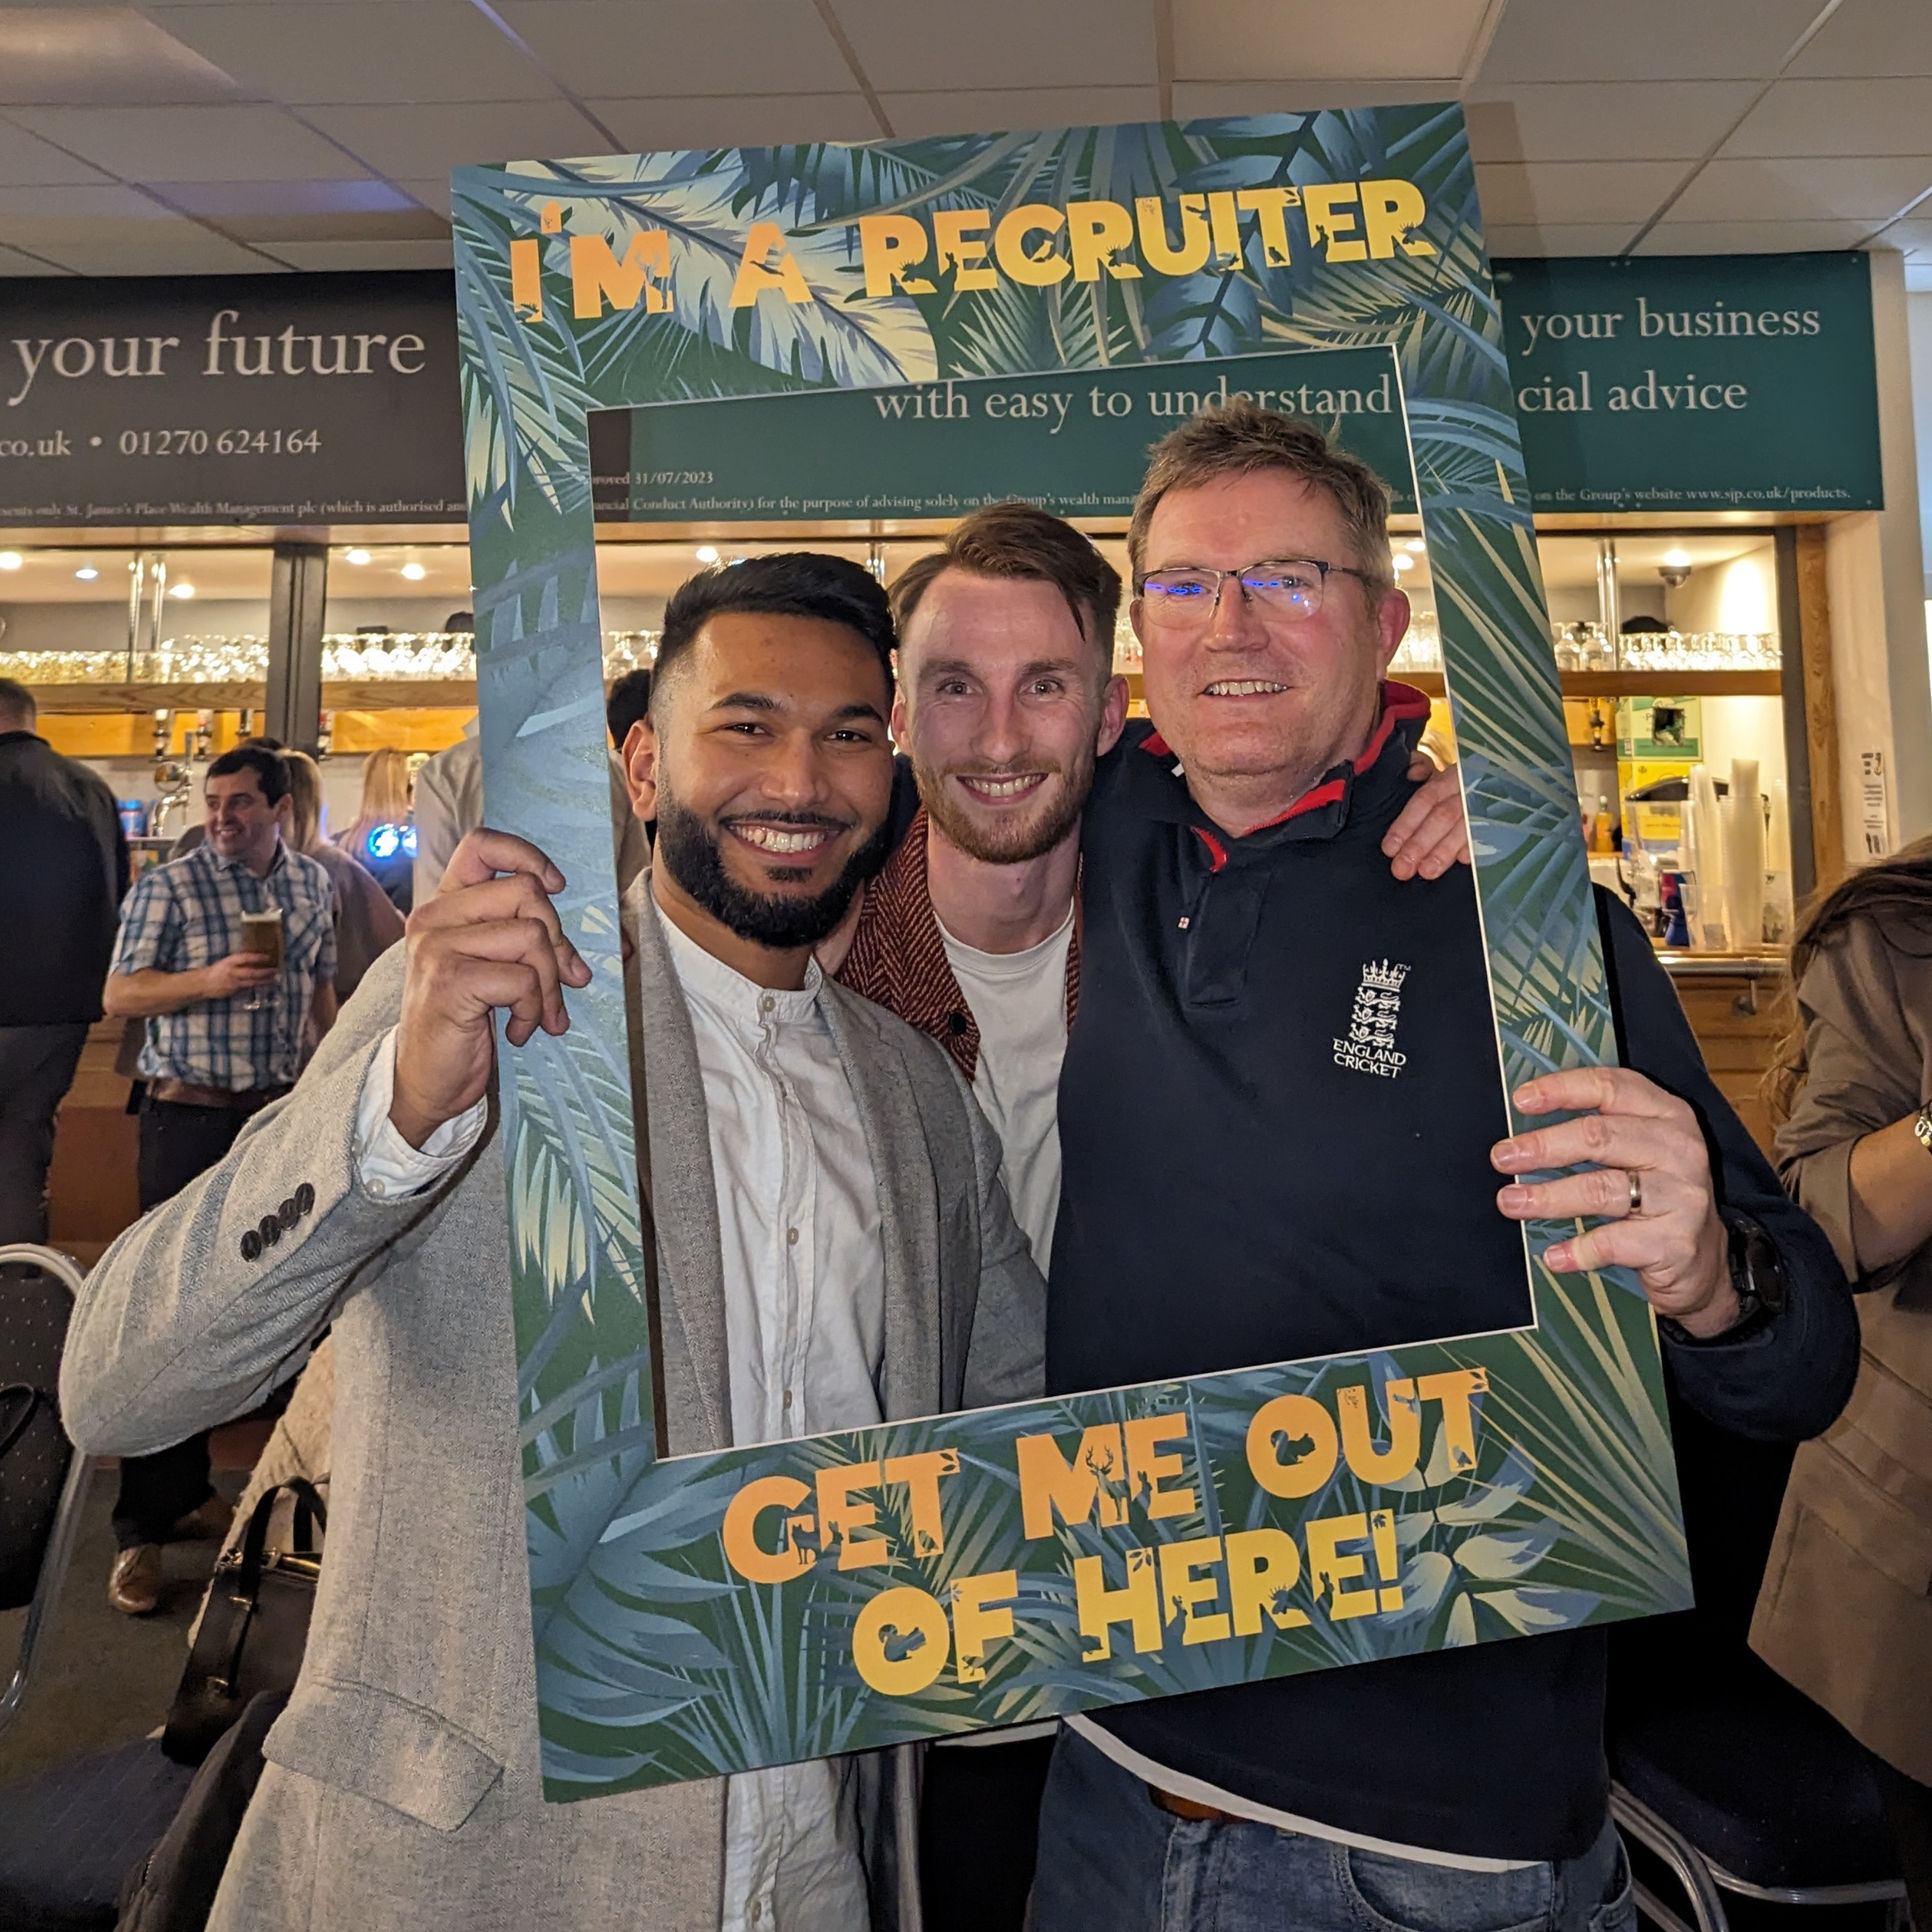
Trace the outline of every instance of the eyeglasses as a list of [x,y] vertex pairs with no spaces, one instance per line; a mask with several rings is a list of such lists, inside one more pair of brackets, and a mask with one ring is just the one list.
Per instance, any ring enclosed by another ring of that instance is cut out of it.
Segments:
[[1151,620],[1173,628],[1196,628],[1208,623],[1219,605],[1225,585],[1231,580],[1238,584],[1244,601],[1257,605],[1267,614],[1292,622],[1312,617],[1323,606],[1327,578],[1332,574],[1348,574],[1372,591],[1378,587],[1375,579],[1360,570],[1316,560],[1268,560],[1233,571],[1185,566],[1148,573],[1137,580],[1136,590]]

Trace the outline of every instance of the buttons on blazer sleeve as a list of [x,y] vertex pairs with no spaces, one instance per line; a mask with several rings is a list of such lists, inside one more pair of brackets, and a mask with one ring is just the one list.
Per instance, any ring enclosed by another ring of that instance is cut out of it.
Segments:
[[240,1239],[240,1251],[244,1259],[251,1263],[259,1259],[262,1252],[263,1244],[261,1235],[256,1229],[251,1228],[243,1233]]
[[310,1184],[304,1182],[297,1188],[294,1198],[298,1214],[305,1215],[312,1210],[315,1204],[315,1190]]
[[280,1241],[282,1232],[281,1222],[276,1214],[264,1214],[257,1226],[261,1239],[266,1246],[272,1246]]

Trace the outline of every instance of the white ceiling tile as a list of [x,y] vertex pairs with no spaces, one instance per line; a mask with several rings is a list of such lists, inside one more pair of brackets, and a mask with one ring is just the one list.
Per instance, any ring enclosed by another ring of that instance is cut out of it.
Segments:
[[0,277],[63,277],[73,272],[62,267],[16,250],[0,247]]
[[810,0],[655,0],[646,8],[629,0],[502,0],[498,10],[557,78],[582,96],[658,99],[679,94],[837,92],[854,89],[854,76]]
[[190,103],[232,98],[242,91],[227,74],[129,7],[10,7],[0,8],[0,104]]
[[124,179],[227,180],[244,178],[343,178],[362,173],[356,163],[278,108],[264,105],[236,104],[115,108],[71,106],[15,110],[13,119]]
[[941,8],[908,4],[904,0],[836,0],[836,13],[870,82],[880,93],[1006,88],[1018,86],[1100,87],[1154,83],[1157,74],[1151,0],[948,0]]
[[344,241],[304,243],[273,242],[264,244],[266,251],[297,270],[320,272],[441,269],[452,267],[454,255],[450,242]]
[[1492,259],[1517,256],[1601,256],[1617,254],[1627,245],[1635,230],[1630,224],[1579,224],[1540,226],[1486,226],[1485,241]]
[[1549,163],[1478,166],[1474,172],[1485,222],[1503,226],[1554,224],[1625,223],[1634,229],[1645,221],[1682,182],[1688,169],[1682,161],[1646,162]]
[[452,199],[450,182],[447,172],[421,180],[411,178],[398,182],[398,185],[423,206],[447,218],[450,214]]
[[28,186],[0,183],[0,225],[15,218],[43,218],[52,222],[106,220],[171,221],[181,218],[163,205],[134,188],[117,184],[87,186]]
[[1572,82],[1483,87],[1466,103],[1473,152],[1478,160],[1695,160],[1706,153],[1749,106],[1760,84],[1749,82]]
[[1460,75],[1485,11],[1486,0],[1353,0],[1344,7],[1331,0],[1172,0],[1174,70],[1177,80],[1225,80],[1264,76],[1303,80],[1311,76],[1345,80]]
[[1932,10],[1916,0],[1846,0],[1793,64],[1790,73],[1795,76],[1847,77],[1932,74]]
[[458,0],[416,0],[404,7],[388,0],[355,0],[321,8],[259,1],[256,4],[157,6],[151,16],[254,92],[287,104],[553,99],[556,89],[537,66],[480,10]]
[[1636,252],[1643,255],[1805,252],[1844,249],[1857,245],[1867,232],[1864,224],[1844,220],[1803,219],[1741,221],[1678,220],[1667,218],[1648,234]]
[[401,214],[418,220],[430,219],[406,193],[383,180],[362,177],[348,180],[149,182],[143,184],[170,205],[194,217],[229,221],[271,218],[392,219]]
[[1265,80],[1246,81],[1176,82],[1172,90],[1174,117],[1182,120],[1287,112],[1302,112],[1435,101],[1454,98],[1457,85],[1454,76],[1405,80],[1356,81]]
[[1916,154],[1932,152],[1932,76],[1788,80],[1775,86],[1738,128],[1721,151],[1725,158]]
[[1672,218],[1694,222],[1834,220],[1874,223],[1891,218],[1932,184],[1932,157],[1894,158],[1716,160],[1702,170],[1672,211]]
[[987,131],[1093,125],[1159,118],[1159,89],[1150,84],[1143,87],[1048,88],[885,94],[880,98],[896,135],[902,138]]
[[90,218],[64,219],[8,212],[0,194],[0,246],[10,243],[80,273],[104,276],[124,274],[248,272],[274,268],[262,255],[177,215],[131,218],[104,214]]
[[770,146],[792,142],[861,141],[880,138],[883,132],[864,97],[855,92],[840,94],[664,99],[587,99],[585,106],[634,152],[687,148]]
[[1767,79],[1819,10],[1819,0],[1708,0],[1700,5],[1670,0],[1518,0],[1505,8],[1480,72],[1484,83],[1600,80]]
[[307,118],[390,178],[421,178],[446,172],[454,166],[514,160],[567,158],[605,152],[609,143],[574,107],[562,102],[478,104],[406,107],[392,106],[318,107],[308,111]]
[[0,182],[16,185],[98,183],[108,178],[100,171],[4,119],[0,118]]

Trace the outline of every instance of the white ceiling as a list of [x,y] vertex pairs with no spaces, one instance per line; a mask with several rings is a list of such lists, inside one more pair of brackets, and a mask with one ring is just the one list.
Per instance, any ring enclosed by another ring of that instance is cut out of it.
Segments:
[[447,170],[460,163],[644,148],[842,140],[1454,98],[1467,103],[1491,248],[1498,254],[1735,252],[1881,246],[1904,251],[1912,285],[1932,288],[1932,0],[194,0],[194,4],[7,5],[0,0],[0,274],[39,275],[446,266]]

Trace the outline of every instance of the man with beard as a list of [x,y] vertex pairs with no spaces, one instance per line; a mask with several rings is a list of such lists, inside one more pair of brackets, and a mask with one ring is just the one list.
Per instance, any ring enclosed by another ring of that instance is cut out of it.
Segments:
[[[502,1142],[492,1096],[499,1012],[511,1048],[568,1027],[563,992],[588,978],[550,904],[565,883],[542,853],[510,836],[480,830],[464,839],[437,894],[412,914],[406,943],[378,962],[292,1096],[256,1118],[226,1161],[124,1236],[94,1272],[76,1316],[62,1377],[64,1418],[86,1450],[138,1452],[251,1404],[298,1366],[314,1335],[333,1322],[338,1404],[328,1553],[300,1683],[278,1724],[210,1922],[218,1932],[307,1926],[320,1898],[331,1924],[401,1924],[430,1932],[695,1932],[775,1924],[793,1932],[917,1924],[915,1856],[890,1828],[914,1803],[891,1760],[836,1759],[562,1806],[543,1802],[531,1646]],[[838,560],[794,553],[704,574],[668,607],[648,721],[630,745],[632,802],[660,820],[657,860],[623,902],[656,1245],[666,1445],[674,1455],[1028,1397],[1041,1385],[1042,1286],[998,1183],[998,1146],[946,1058],[899,1021],[823,978],[812,956],[879,856],[892,782],[890,610],[870,574]]]

